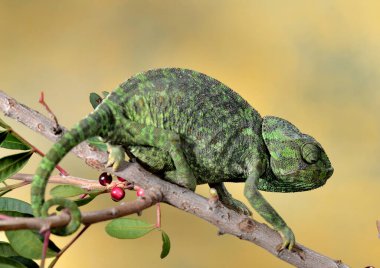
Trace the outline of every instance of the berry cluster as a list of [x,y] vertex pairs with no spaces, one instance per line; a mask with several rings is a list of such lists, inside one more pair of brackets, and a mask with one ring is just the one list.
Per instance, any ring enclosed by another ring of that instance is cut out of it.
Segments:
[[[121,200],[125,197],[125,190],[122,188],[118,186],[114,186],[110,191],[111,197],[113,201],[117,202]],[[102,186],[106,186],[112,183],[112,176],[108,173],[104,172],[100,174],[99,178],[99,182]],[[144,194],[144,190],[142,188],[135,186],[137,196],[141,198]],[[127,181],[123,178],[119,177],[116,178],[121,182],[125,182]],[[132,188],[128,188],[130,189],[134,188],[133,187],[133,185]]]

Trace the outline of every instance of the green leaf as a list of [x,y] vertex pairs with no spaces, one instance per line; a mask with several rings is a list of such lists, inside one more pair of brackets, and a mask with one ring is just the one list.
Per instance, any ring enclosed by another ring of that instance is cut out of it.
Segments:
[[0,159],[0,182],[4,181],[6,179],[19,171],[26,164],[33,153],[32,151],[26,151],[28,152],[24,152],[7,156]]
[[5,139],[0,145],[0,147],[7,148],[5,149],[23,150],[30,150],[31,148],[30,146],[24,143],[11,133],[8,133],[8,134]]
[[11,127],[7,124],[0,118],[0,126],[5,129],[11,129]]
[[[3,257],[9,257],[9,259],[11,259],[22,264],[26,267],[31,268],[38,268],[39,266],[32,260],[19,256],[19,254],[15,251],[14,250],[9,243],[0,241],[0,256]],[[3,264],[1,261],[0,262],[0,264]],[[0,267],[4,267],[2,266],[0,265]]]
[[9,132],[5,130],[6,131],[1,131],[0,134],[0,144],[5,140]]
[[9,258],[13,260],[14,260],[22,264],[26,267],[29,268],[39,268],[39,265],[37,263],[30,259],[25,258],[21,256],[13,256]]
[[91,104],[94,109],[102,102],[102,98],[96,93],[92,92],[94,93],[90,93],[90,102]]
[[0,257],[0,267],[3,268],[26,268],[28,267],[19,262],[11,258],[4,257]]
[[85,198],[83,198],[75,200],[74,201],[77,205],[78,207],[83,206],[91,202],[97,195],[98,194],[93,194],[95,195],[91,195]]
[[33,215],[33,211],[32,210],[31,205],[21,200],[16,199],[7,197],[0,197],[0,213],[9,212],[15,212],[28,215]]
[[0,242],[0,256],[4,257],[17,256],[18,256],[18,253],[15,251],[14,250],[9,243],[1,241]]
[[[31,259],[40,259],[42,251],[43,246],[43,242],[42,242],[39,234],[30,230],[19,230],[15,231],[4,231],[12,247],[17,253],[23,257]],[[56,256],[56,252],[49,248],[48,247],[46,255],[48,258]]]
[[77,196],[81,194],[87,193],[87,191],[79,187],[72,185],[59,185],[57,186],[56,186],[50,190],[50,194],[54,197],[61,197],[63,198]]
[[121,239],[133,239],[141,237],[148,233],[156,228],[155,225],[150,224],[142,221],[141,220],[126,218],[120,218],[114,220],[107,224],[106,229],[106,231],[110,236]]
[[102,91],[102,93],[105,99],[109,94],[109,92],[105,91]]
[[170,240],[168,235],[162,230],[161,229],[162,235],[162,240],[163,244],[162,245],[162,249],[160,257],[162,259],[164,258],[169,254],[170,250]]
[[100,150],[101,151],[102,151],[106,152],[107,150],[107,145],[103,142],[99,139],[101,138],[96,137],[93,137],[88,139],[87,138],[87,142],[92,146]]

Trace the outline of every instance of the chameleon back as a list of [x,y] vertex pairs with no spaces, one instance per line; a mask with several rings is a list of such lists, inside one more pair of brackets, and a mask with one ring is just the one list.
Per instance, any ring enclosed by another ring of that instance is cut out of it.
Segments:
[[243,181],[247,174],[246,159],[252,156],[261,156],[266,155],[266,149],[261,136],[261,125],[262,119],[258,112],[249,105],[242,97],[220,82],[199,72],[183,69],[157,69],[134,76],[121,85],[116,91],[109,96],[110,100],[119,103],[124,116],[136,122],[174,131],[181,136],[183,148],[186,158],[196,177],[198,184],[212,181],[216,182],[227,181]]

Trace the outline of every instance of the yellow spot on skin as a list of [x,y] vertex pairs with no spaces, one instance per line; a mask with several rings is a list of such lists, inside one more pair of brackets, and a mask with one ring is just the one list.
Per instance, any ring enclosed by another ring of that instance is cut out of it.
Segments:
[[143,107],[145,104],[144,100],[141,98],[140,98],[138,102],[138,105],[141,107]]

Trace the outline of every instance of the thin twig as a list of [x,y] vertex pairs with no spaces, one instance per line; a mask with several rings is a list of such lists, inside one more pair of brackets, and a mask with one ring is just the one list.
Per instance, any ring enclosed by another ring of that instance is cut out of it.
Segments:
[[44,241],[42,250],[42,254],[41,259],[40,268],[44,268],[45,265],[46,255],[48,248],[49,241],[50,235],[51,234],[50,229],[48,229],[43,232]]
[[[86,225],[92,224],[109,220],[136,213],[152,206],[158,202],[162,201],[162,193],[153,189],[150,189],[143,198],[137,198],[136,200],[128,202],[123,202],[119,205],[111,208],[87,212],[82,212],[81,222]],[[54,215],[44,218],[13,217],[5,217],[0,222],[0,231],[25,229],[46,230],[46,226],[53,228],[66,226],[70,220],[70,216],[67,211],[63,211],[58,215]]]
[[[99,184],[98,180],[92,180],[71,176],[63,177],[59,175],[54,175],[49,178],[49,183],[74,185],[79,187],[89,192],[94,191],[109,192],[113,188],[117,186],[129,190],[131,183],[125,182],[114,181],[107,185],[108,186],[103,186]],[[8,179],[20,180],[26,183],[31,183],[33,179],[33,175],[31,174],[18,173],[13,175]],[[0,190],[7,188],[5,186],[4,188],[0,188]]]
[[53,130],[56,135],[58,135],[62,133],[62,129],[59,124],[57,118],[53,112],[45,101],[44,97],[44,93],[45,92],[41,91],[39,102],[42,106],[43,105],[54,121],[55,123],[55,128],[54,126]]
[[31,183],[31,182],[28,181],[24,181],[22,182],[10,185],[8,185],[4,187],[0,188],[1,193],[2,192],[16,189],[22,187]]
[[83,234],[91,225],[89,224],[87,225],[84,226],[84,227],[71,241],[63,248],[61,250],[56,256],[54,260],[50,263],[49,268],[53,268],[55,264],[56,264],[58,260],[69,248],[79,237],[83,235]]
[[[27,145],[36,153],[42,157],[46,156],[45,155],[44,153],[28,141],[24,138],[17,132],[13,129],[8,129],[9,133],[10,133],[18,139],[23,143]],[[62,175],[67,176],[69,175],[68,172],[63,169],[60,165],[56,165],[56,167],[55,167]]]

